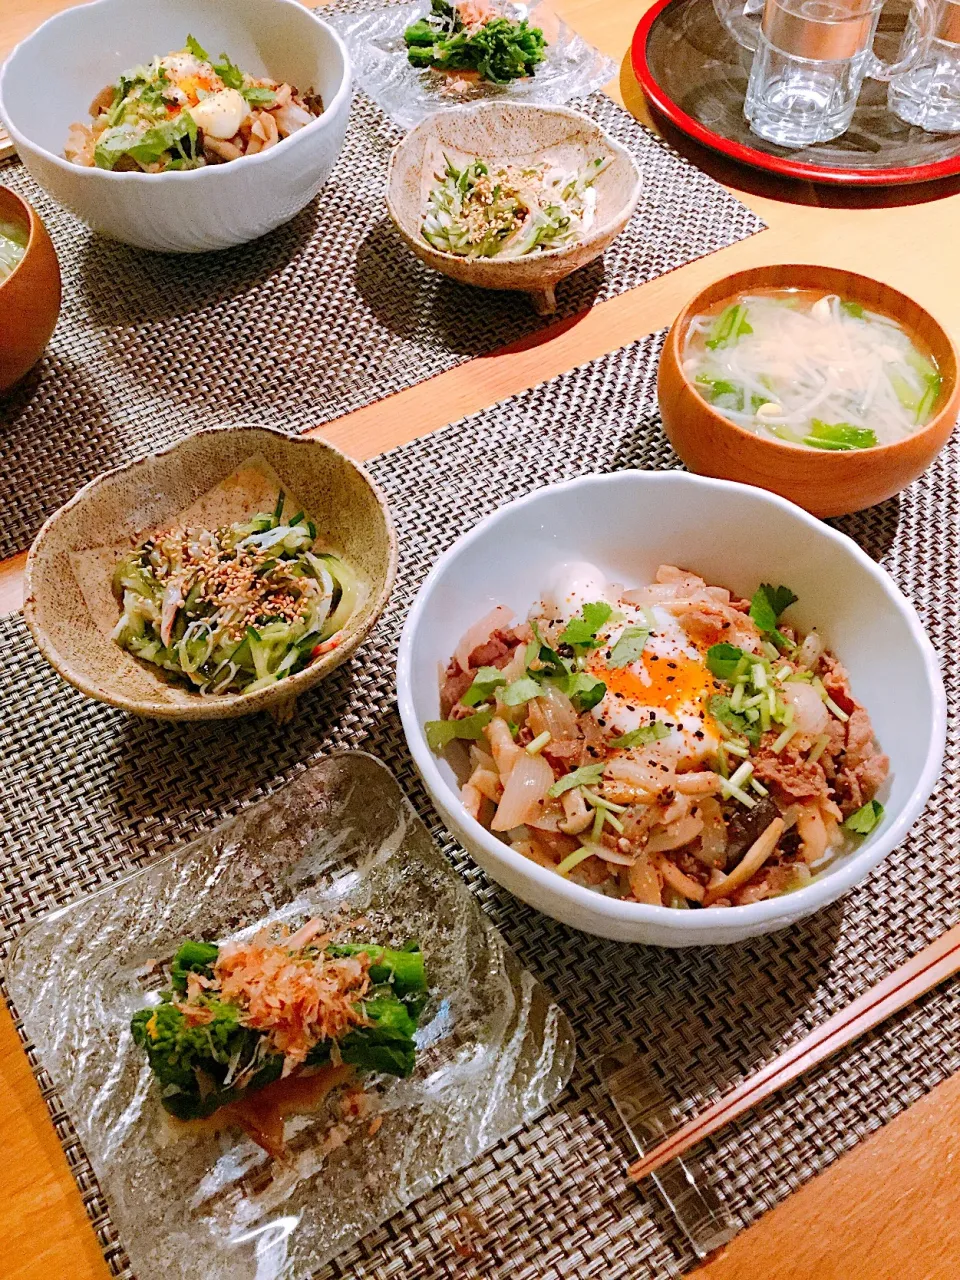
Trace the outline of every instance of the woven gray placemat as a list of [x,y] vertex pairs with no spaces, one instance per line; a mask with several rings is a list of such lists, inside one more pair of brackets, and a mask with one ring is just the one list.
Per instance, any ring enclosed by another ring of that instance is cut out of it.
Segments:
[[[371,469],[390,496],[400,535],[401,567],[394,598],[372,637],[353,659],[303,702],[296,723],[282,732],[264,718],[194,725],[141,721],[89,701],[64,685],[34,652],[20,616],[0,621],[0,723],[6,748],[0,763],[0,917],[3,945],[39,912],[104,884],[276,787],[318,753],[350,745],[370,750],[392,766],[445,849],[521,957],[559,999],[576,1026],[580,1058],[571,1086],[546,1116],[390,1221],[323,1273],[324,1280],[463,1280],[464,1276],[518,1280],[665,1280],[694,1263],[683,1237],[654,1194],[625,1185],[622,1134],[597,1073],[596,1057],[627,1039],[638,1044],[670,1096],[695,1100],[737,1077],[843,1005],[957,920],[960,747],[953,713],[944,779],[912,835],[861,888],[788,931],[723,949],[674,951],[625,946],[588,937],[541,916],[491,884],[442,830],[413,775],[394,702],[394,656],[401,622],[428,567],[452,540],[494,507],[532,488],[596,469],[677,467],[656,418],[654,382],[662,335],[653,335],[373,461]],[[960,984],[951,982],[718,1138],[704,1160],[733,1217],[744,1225],[960,1066]],[[951,712],[956,712],[960,546],[956,533],[958,445],[954,444],[899,498],[840,524],[886,566],[919,609],[947,668]],[[101,1195],[51,1083],[34,1064],[106,1256],[118,1275],[130,1275]],[[488,1227],[477,1257],[466,1265],[451,1247],[455,1213],[469,1205]]]
[[[543,328],[525,295],[468,289],[424,268],[402,242],[387,216],[383,195],[389,151],[403,134],[358,91],[342,155],[321,194],[288,225],[254,243],[203,257],[148,254],[96,237],[45,195],[17,161],[0,168],[0,181],[26,196],[41,214],[57,248],[64,279],[63,314],[45,357],[17,389],[0,400],[0,559],[27,548],[42,521],[90,478],[130,458],[162,447],[196,427],[246,419],[305,430]],[[634,154],[643,174],[643,195],[630,225],[601,259],[572,276],[558,291],[559,320],[764,229],[762,220],[600,92],[579,105]],[[342,0],[331,9],[356,8],[352,0]]]

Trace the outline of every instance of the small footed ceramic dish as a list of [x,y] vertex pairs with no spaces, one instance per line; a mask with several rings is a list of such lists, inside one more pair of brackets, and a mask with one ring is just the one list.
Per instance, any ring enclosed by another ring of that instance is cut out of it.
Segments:
[[[539,314],[551,314],[556,308],[554,290],[560,281],[599,256],[624,228],[640,199],[641,175],[630,153],[584,114],[565,108],[490,101],[436,114],[418,124],[393,151],[388,174],[387,203],[391,217],[409,247],[429,267],[465,284],[486,288],[527,292]],[[422,228],[427,196],[445,156],[464,163],[474,158],[513,165],[546,160],[572,171],[600,159],[608,161],[595,181],[596,203],[593,221],[583,238],[572,244],[516,257],[467,257],[437,249],[423,237]]]
[[[30,550],[25,575],[25,618],[40,652],[62,677],[88,696],[139,715],[182,720],[230,718],[269,708],[280,719],[292,714],[297,695],[321,681],[355,651],[374,625],[389,596],[395,576],[397,553],[393,524],[383,494],[363,469],[321,439],[293,437],[265,428],[229,427],[202,430],[165,450],[102,475],[84,487],[45,523]],[[118,559],[153,531],[177,526],[213,530],[275,508],[281,489],[291,510],[294,505],[314,524],[319,546],[338,555],[352,570],[359,584],[356,606],[343,627],[306,667],[262,688],[222,694],[202,693],[120,647],[110,636],[122,612],[112,586]]]

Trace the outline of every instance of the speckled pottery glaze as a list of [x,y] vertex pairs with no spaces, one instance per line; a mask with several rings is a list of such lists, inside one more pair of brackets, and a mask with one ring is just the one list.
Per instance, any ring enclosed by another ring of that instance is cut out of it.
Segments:
[[[486,102],[438,113],[420,122],[393,150],[388,173],[387,204],[390,215],[410,249],[429,267],[465,284],[486,288],[527,292],[539,314],[551,314],[556,308],[554,289],[561,280],[599,256],[625,227],[639,200],[642,176],[630,153],[584,114],[566,108],[502,102]],[[595,222],[582,242],[516,259],[467,259],[435,249],[420,234],[423,209],[424,163],[443,147],[498,162],[547,156],[553,151],[583,148],[584,159],[607,155],[613,160],[596,181],[597,203]]]
[[[231,718],[270,708],[280,718],[292,713],[296,696],[319,682],[353,653],[373,627],[389,596],[396,572],[397,541],[385,497],[363,469],[326,442],[257,427],[225,427],[199,431],[167,449],[107,473],[90,482],[44,524],[30,550],[25,575],[25,618],[39,650],[60,676],[88,696],[136,714],[182,720]],[[304,670],[258,692],[205,696],[168,681],[159,669],[133,658],[109,638],[121,611],[109,585],[117,555],[151,529],[175,524],[186,509],[200,507],[212,527],[259,511],[265,474],[274,477],[316,524],[319,538],[342,554],[368,585],[367,599],[343,631],[340,645]],[[237,477],[249,462],[248,474],[260,480],[261,493]],[[86,575],[74,571],[80,561],[89,565]]]

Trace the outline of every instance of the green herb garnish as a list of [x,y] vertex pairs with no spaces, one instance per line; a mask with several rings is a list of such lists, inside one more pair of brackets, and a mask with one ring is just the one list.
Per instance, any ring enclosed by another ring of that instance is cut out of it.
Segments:
[[201,61],[209,63],[211,58],[207,52],[191,34],[188,34],[185,44],[185,48],[196,58]]
[[848,817],[842,825],[845,830],[854,834],[865,835],[870,833],[881,821],[884,815],[884,806],[875,800],[871,800],[865,804]]
[[765,635],[776,632],[778,621],[783,612],[799,598],[790,589],[782,585],[775,587],[767,583],[762,583],[752,598],[749,613],[751,618]]
[[612,740],[610,746],[616,749],[627,749],[638,746],[647,746],[658,740],[668,737],[670,732],[662,722],[654,722],[631,731]]
[[612,668],[619,668],[637,660],[640,656],[651,633],[650,629],[637,626],[626,626],[622,632],[612,649],[607,664]]
[[741,336],[753,333],[752,327],[749,323],[747,307],[742,304],[734,303],[725,308],[714,322],[705,344],[709,349],[719,349],[735,345]]
[[520,678],[509,684],[501,693],[501,699],[506,706],[517,706],[541,695],[543,690],[539,681],[529,675]]
[[427,721],[424,727],[428,744],[433,752],[440,752],[453,741],[458,739],[475,741],[481,738],[483,730],[493,717],[493,708],[487,708],[458,720],[441,720]]
[[706,657],[706,664],[711,673],[718,678],[730,682],[734,680],[740,661],[748,658],[744,651],[736,646],[724,642],[712,646],[708,649]]
[[580,711],[589,711],[601,701],[606,692],[606,684],[586,671],[572,672],[561,686],[563,690],[577,705]]
[[245,81],[244,74],[240,68],[234,64],[227,54],[222,52],[219,56],[219,61],[213,64],[213,68],[226,87],[241,91]]
[[710,713],[718,722],[736,735],[744,737],[754,746],[758,746],[762,730],[760,721],[752,722],[744,715],[733,710],[730,699],[725,695],[715,694],[710,697],[708,705]]
[[592,602],[584,605],[581,614],[571,619],[559,636],[559,642],[575,647],[592,648],[597,647],[597,632],[611,617],[614,609],[606,602]]
[[494,667],[488,666],[479,668],[475,674],[473,682],[460,699],[463,705],[472,707],[489,699],[496,689],[507,682],[501,671]]
[[567,791],[579,786],[594,786],[601,781],[605,766],[600,763],[581,767],[566,775],[554,783],[547,792],[548,796],[555,798]]

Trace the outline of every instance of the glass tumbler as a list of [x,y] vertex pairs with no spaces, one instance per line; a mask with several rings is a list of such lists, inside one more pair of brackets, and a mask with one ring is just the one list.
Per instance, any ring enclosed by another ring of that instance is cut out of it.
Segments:
[[[936,0],[933,36],[925,53],[912,69],[897,75],[891,80],[888,92],[888,106],[891,112],[905,122],[932,132],[960,133],[960,3],[953,0]],[[914,14],[911,10],[903,42],[916,39]]]
[[885,80],[912,69],[927,50],[933,29],[934,6],[939,0],[912,0],[911,21],[896,63],[886,64],[874,54],[872,46],[884,0],[745,0],[713,0],[715,11],[737,42],[754,53],[743,112],[754,134],[785,147],[801,147],[839,137],[849,127],[865,76]]

